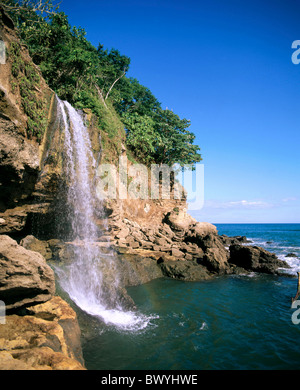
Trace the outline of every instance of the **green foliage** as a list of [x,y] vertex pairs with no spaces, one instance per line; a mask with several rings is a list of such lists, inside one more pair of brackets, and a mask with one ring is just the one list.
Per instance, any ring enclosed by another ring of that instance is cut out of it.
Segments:
[[[131,152],[131,158],[147,164],[155,163],[172,165],[175,163],[192,165],[202,160],[198,146],[194,145],[195,135],[188,130],[190,124],[189,120],[179,118],[176,114],[169,110],[163,110],[160,103],[148,88],[140,84],[137,79],[125,77],[130,64],[130,58],[122,54],[116,49],[106,50],[101,43],[97,49],[87,40],[85,30],[80,27],[73,27],[69,24],[67,16],[62,12],[52,12],[54,8],[51,0],[25,0],[21,1],[5,0],[6,3],[14,4],[19,3],[31,3],[31,5],[19,10],[15,16],[21,37],[28,46],[33,60],[40,68],[48,84],[58,95],[61,99],[69,101],[73,106],[79,109],[89,108],[97,118],[99,129],[103,131],[103,143],[118,152],[125,136],[124,126],[126,130],[126,143]],[[34,100],[28,89],[28,83],[37,83],[36,72],[32,72],[30,68],[21,69],[22,65],[16,62],[13,66],[12,72],[15,78],[21,72],[26,79],[21,82],[20,89],[24,100],[23,105],[25,110],[34,122],[30,123],[33,133],[37,128],[37,119],[34,115]],[[35,7],[40,5],[40,12],[34,12]],[[17,57],[17,47],[13,53]]]
[[155,132],[154,128],[155,124],[154,120],[150,117],[146,115],[143,116],[136,113],[130,114],[128,113],[123,115],[123,122],[125,126],[128,130],[127,137],[127,144],[131,149],[137,158],[147,164],[155,163],[154,156],[155,156],[156,146],[159,141],[159,135]]
[[180,208],[176,207],[172,209],[174,210],[173,211],[178,215],[179,213],[179,209]]
[[149,89],[139,83],[137,79],[133,78],[125,78],[122,84],[118,86],[119,91],[120,90],[122,98],[116,105],[116,109],[121,116],[124,113],[136,113],[140,115],[146,115],[151,116],[159,107],[160,109],[160,104]]
[[41,17],[47,18],[48,16],[57,12],[60,5],[54,4],[52,0],[1,0],[0,4],[3,8],[6,13],[8,13],[18,28],[24,21],[32,24],[39,23]]
[[172,165],[176,163],[182,165],[193,165],[202,160],[201,156],[199,153],[200,149],[199,146],[193,144],[195,139],[195,135],[187,129],[190,125],[190,121],[186,119],[180,119],[178,115],[169,110],[158,109],[154,114],[155,122],[155,130],[160,137],[160,141],[156,150],[155,159],[157,163]]
[[37,71],[32,64],[23,59],[20,44],[16,42],[11,42],[8,52],[8,57],[11,63],[12,74],[11,85],[13,94],[17,92],[17,87],[19,87],[21,102],[24,111],[28,118],[27,125],[27,129],[28,135],[36,137],[38,141],[40,141],[45,131],[47,123],[46,117],[45,102],[38,99],[35,90],[38,86],[40,81],[40,77]]
[[197,152],[201,149],[197,145],[193,145],[195,135],[187,130],[190,125],[189,121],[185,119],[181,119],[170,110],[163,110],[160,108],[151,114],[151,116],[145,115],[140,115],[136,112],[123,114],[122,119],[127,131],[127,144],[133,151],[136,157],[147,164],[155,163],[160,164],[166,164],[170,166],[177,163],[183,166],[188,164],[193,166],[197,162],[201,161],[201,155]]

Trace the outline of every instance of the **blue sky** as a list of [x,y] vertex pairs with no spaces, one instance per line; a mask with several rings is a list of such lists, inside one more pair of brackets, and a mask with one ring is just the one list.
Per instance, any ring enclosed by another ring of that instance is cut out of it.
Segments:
[[202,209],[190,213],[199,220],[215,223],[246,222],[300,222],[300,183],[299,179],[300,157],[299,149],[300,141],[299,109],[300,103],[300,66],[292,63],[292,42],[300,38],[300,0],[226,0],[186,1],[157,0],[106,0],[90,1],[62,0],[60,9],[67,14],[72,25],[83,27],[87,33],[87,39],[97,46],[100,41],[107,49],[115,48],[132,59],[128,75],[137,78],[140,83],[148,87],[162,104],[163,108],[173,109],[180,117],[190,119],[192,124],[190,128],[196,135],[196,142],[201,148],[205,173],[205,201]]

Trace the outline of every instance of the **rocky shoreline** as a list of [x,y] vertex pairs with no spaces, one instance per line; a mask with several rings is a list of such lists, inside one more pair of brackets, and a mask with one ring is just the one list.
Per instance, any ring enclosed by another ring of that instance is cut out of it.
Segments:
[[[0,326],[0,357],[1,369],[8,370],[18,369],[35,370],[85,370],[81,346],[81,335],[76,314],[69,304],[55,293],[55,276],[50,264],[72,261],[72,250],[78,242],[64,242],[58,239],[40,240],[31,235],[25,237],[18,243],[7,235],[0,235],[0,295],[6,304],[6,323]],[[221,275],[240,274],[255,272],[277,275],[281,274],[280,268],[289,268],[288,264],[262,248],[252,245],[246,237],[230,237],[219,235],[215,226],[208,223],[197,222],[183,209],[166,213],[160,225],[155,228],[148,228],[126,218],[118,223],[111,221],[106,235],[101,237],[94,243],[104,250],[114,250],[121,278],[122,287],[143,284],[157,278],[170,278],[189,282],[205,280]]]
[[80,370],[84,369],[80,338],[80,331],[75,311],[65,301],[55,294],[55,277],[53,271],[41,254],[26,249],[8,236],[0,234],[0,295],[5,305],[5,316],[0,325],[0,366],[2,370],[62,370],[69,369]]

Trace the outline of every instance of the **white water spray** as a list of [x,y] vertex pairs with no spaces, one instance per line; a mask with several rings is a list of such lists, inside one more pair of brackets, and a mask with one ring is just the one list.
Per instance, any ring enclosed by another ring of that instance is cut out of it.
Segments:
[[64,147],[64,166],[67,183],[67,197],[68,209],[71,215],[71,231],[73,238],[72,247],[75,257],[67,267],[57,269],[61,287],[68,293],[70,297],[81,309],[90,314],[99,317],[107,324],[112,324],[127,330],[138,330],[146,327],[151,318],[139,314],[132,311],[123,310],[117,267],[114,252],[108,249],[103,250],[97,242],[99,231],[98,227],[94,221],[95,201],[92,176],[96,169],[96,162],[93,154],[88,131],[79,113],[67,102],[63,102],[58,98],[58,113],[65,136]]

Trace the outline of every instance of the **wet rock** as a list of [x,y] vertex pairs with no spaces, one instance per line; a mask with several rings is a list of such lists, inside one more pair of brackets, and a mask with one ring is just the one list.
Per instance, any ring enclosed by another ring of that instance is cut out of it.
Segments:
[[60,251],[65,247],[65,243],[62,241],[58,239],[51,239],[47,241],[47,242],[52,254],[52,260],[61,260],[59,256]]
[[285,268],[289,268],[288,264],[284,261],[278,259],[276,255],[267,251],[261,247],[253,246],[231,245],[230,248],[230,257],[229,262],[247,270],[251,270],[257,272],[272,274],[279,274],[278,268],[281,267]]
[[52,259],[52,252],[49,245],[47,241],[43,241],[39,240],[33,236],[31,235],[25,237],[25,238],[21,240],[20,245],[24,247],[26,249],[40,253],[46,260],[48,260]]
[[121,281],[122,285],[127,286],[133,286],[143,284],[155,279],[163,277],[162,272],[160,268],[157,264],[157,259],[161,258],[161,255],[152,251],[142,251],[138,254],[126,253],[121,256],[119,260],[120,264],[120,273]]
[[211,274],[208,272],[207,268],[196,263],[189,261],[175,260],[173,261],[165,261],[160,264],[160,266],[164,276],[175,279],[187,281],[195,281],[206,280],[211,278]]
[[298,256],[294,253],[289,253],[284,257],[296,257]]

